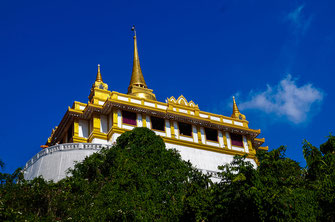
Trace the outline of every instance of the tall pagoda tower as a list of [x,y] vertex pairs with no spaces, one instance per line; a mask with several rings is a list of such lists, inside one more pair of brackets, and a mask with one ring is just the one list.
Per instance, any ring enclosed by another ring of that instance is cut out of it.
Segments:
[[132,73],[127,93],[125,94],[109,90],[107,83],[103,82],[100,65],[98,65],[96,79],[92,86],[87,103],[75,102],[68,109],[57,127],[52,132],[42,150],[26,163],[24,170],[25,179],[32,179],[41,175],[46,179],[57,181],[65,177],[67,169],[74,166],[75,161],[81,161],[87,156],[98,151],[103,147],[112,147],[118,137],[123,133],[137,127],[146,127],[152,130],[164,140],[167,149],[177,149],[184,160],[189,160],[197,168],[205,173],[211,173],[213,181],[217,180],[218,166],[232,161],[234,155],[247,155],[247,159],[256,166],[257,160],[255,155],[257,149],[267,150],[267,147],[261,147],[265,139],[259,139],[260,130],[250,129],[245,116],[240,113],[234,97],[233,98],[233,109],[231,117],[202,111],[193,101],[188,101],[182,94],[177,98],[172,96],[164,102],[157,101],[152,89],[148,88],[142,73],[138,51],[136,31],[133,26],[134,36],[134,55]]

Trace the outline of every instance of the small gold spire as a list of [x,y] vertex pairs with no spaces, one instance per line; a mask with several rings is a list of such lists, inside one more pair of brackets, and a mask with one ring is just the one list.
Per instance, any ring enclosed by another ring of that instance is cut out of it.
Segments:
[[235,100],[235,98],[233,95],[233,114],[234,116],[238,116],[239,113],[240,115],[240,113]]
[[98,64],[98,68],[97,73],[96,82],[103,82],[102,79],[100,68],[100,64]]
[[145,82],[140,65],[139,57],[138,52],[136,35],[136,31],[134,25],[132,29],[134,32],[134,38],[133,36],[134,42],[134,53],[133,66],[131,79],[129,87],[134,86],[134,85],[137,86],[145,88],[148,88]]
[[233,118],[242,119],[240,120],[245,120],[245,116],[242,114],[240,112],[237,106],[234,95],[233,98],[233,112],[231,116]]

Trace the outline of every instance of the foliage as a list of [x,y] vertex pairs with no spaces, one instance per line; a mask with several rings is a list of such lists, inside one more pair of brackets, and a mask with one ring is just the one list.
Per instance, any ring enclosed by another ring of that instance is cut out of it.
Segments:
[[192,167],[190,163],[182,160],[179,154],[174,150],[167,150],[162,139],[153,132],[146,128],[137,128],[121,135],[117,140],[117,144],[110,149],[105,149],[86,158],[82,163],[78,163],[71,172],[72,176],[56,183],[44,181],[41,177],[30,181],[21,180],[17,183],[7,182],[1,191],[1,199],[4,206],[0,211],[3,219],[12,220],[22,219],[33,220],[39,218],[45,220],[103,221],[125,220],[130,221],[137,220],[174,221],[182,218],[194,220],[204,220],[206,215],[204,211],[210,195],[206,195],[211,180]]
[[[81,163],[76,164],[74,169],[70,170],[71,176],[56,183],[37,178],[31,181],[24,180],[20,168],[12,174],[1,173],[0,204],[0,221],[7,221],[65,221],[69,220],[78,221],[240,221],[335,221],[335,137],[330,135],[327,141],[318,148],[305,141],[302,146],[307,165],[306,168],[301,168],[299,164],[285,155],[286,147],[282,146],[269,152],[257,151],[258,167],[246,160],[247,156],[235,156],[232,162],[219,167],[221,179],[220,183],[211,183],[208,175],[204,175],[192,167],[190,163],[182,160],[179,154],[174,150],[167,150],[162,139],[146,128],[136,128],[119,137],[116,144],[110,149],[105,149],[88,157]],[[0,160],[0,168],[5,166]]]
[[315,221],[315,210],[313,199],[309,190],[304,189],[304,179],[301,173],[301,169],[298,163],[290,159],[285,157],[285,148],[283,146],[269,152],[258,152],[258,159],[260,163],[257,169],[249,162],[244,160],[247,157],[236,156],[232,162],[221,167],[222,171],[221,175],[222,179],[220,183],[215,186],[216,197],[214,206],[216,213],[212,219],[216,221],[222,220],[233,221],[244,221],[248,220],[257,221]]
[[328,138],[327,142],[320,145],[320,149],[315,147],[307,141],[305,140],[303,144],[303,150],[304,154],[307,164],[307,168],[306,179],[310,186],[310,189],[314,190],[316,194],[316,199],[317,199],[320,210],[319,220],[326,221],[335,221],[335,137],[330,134]]

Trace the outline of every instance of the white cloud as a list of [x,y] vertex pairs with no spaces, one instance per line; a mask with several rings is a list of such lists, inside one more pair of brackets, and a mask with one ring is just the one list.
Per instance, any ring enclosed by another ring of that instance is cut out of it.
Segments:
[[287,14],[284,19],[285,21],[289,21],[290,22],[292,27],[297,34],[304,34],[309,27],[311,23],[312,19],[312,16],[305,16],[305,14],[303,12],[305,5],[303,4],[301,5],[300,5],[295,9]]
[[308,119],[312,115],[311,110],[312,106],[319,106],[324,97],[324,93],[320,90],[316,88],[311,84],[307,84],[300,86],[297,85],[295,80],[293,80],[291,75],[287,75],[287,77],[280,81],[277,85],[273,87],[268,84],[266,90],[262,92],[250,92],[250,100],[243,102],[239,105],[240,110],[253,109],[262,111],[266,113],[274,114],[279,117],[283,117],[296,124],[302,123]]

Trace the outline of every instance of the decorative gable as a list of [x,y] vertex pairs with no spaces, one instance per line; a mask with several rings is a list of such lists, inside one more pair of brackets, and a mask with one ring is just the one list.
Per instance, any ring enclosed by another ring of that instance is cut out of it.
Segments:
[[167,103],[173,105],[179,105],[188,107],[193,108],[199,108],[198,105],[197,105],[191,100],[189,103],[183,95],[182,95],[177,98],[179,99],[175,99],[173,96],[169,98],[167,98]]

